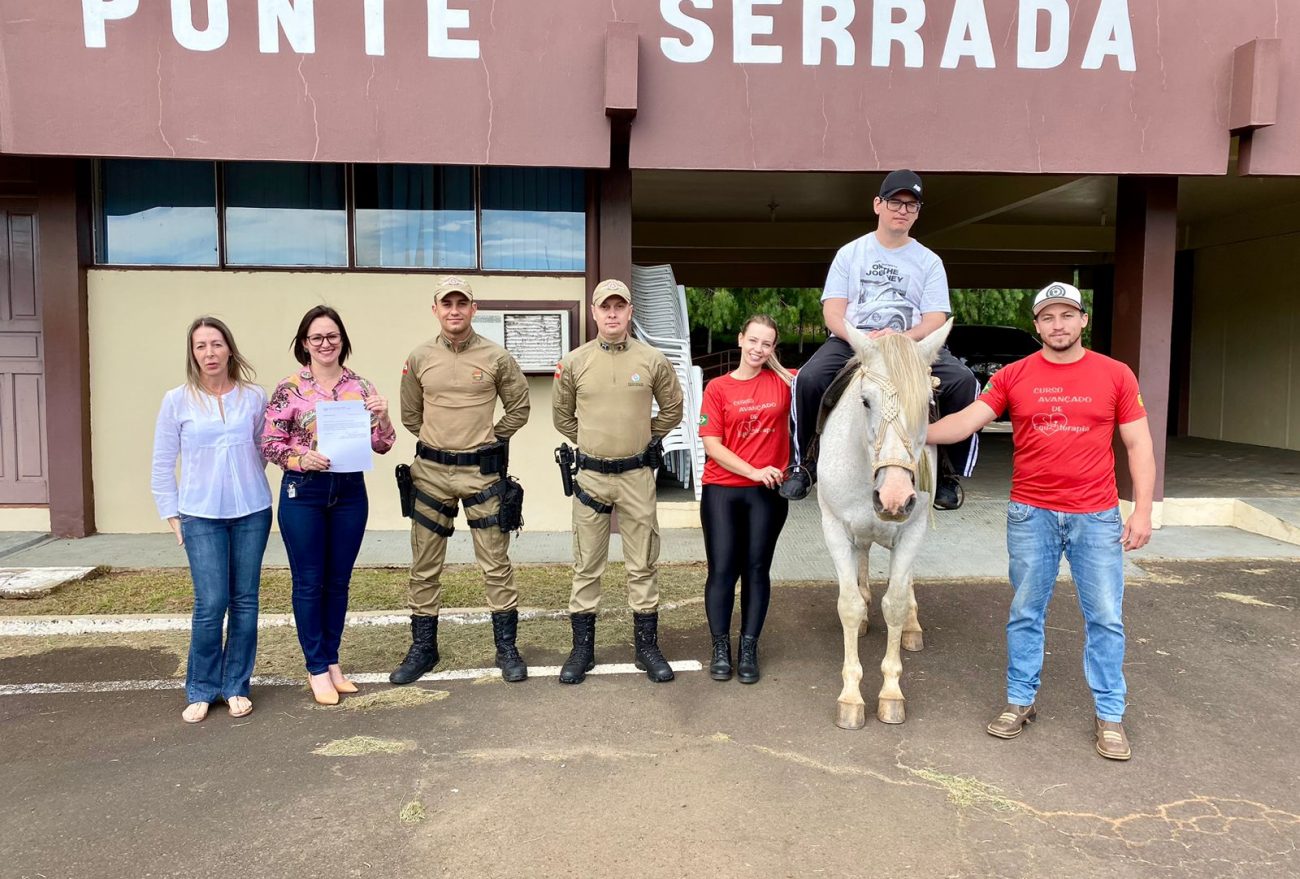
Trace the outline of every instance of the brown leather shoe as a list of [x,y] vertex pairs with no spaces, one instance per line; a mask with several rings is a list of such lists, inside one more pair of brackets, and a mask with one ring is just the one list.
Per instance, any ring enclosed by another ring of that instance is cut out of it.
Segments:
[[986,728],[988,733],[993,736],[1005,739],[1010,739],[1019,735],[1026,724],[1034,721],[1036,717],[1036,710],[1033,704],[1023,706],[1009,703],[1004,711],[997,716]]
[[1123,727],[1122,723],[1106,721],[1096,717],[1095,733],[1096,737],[1096,750],[1102,757],[1113,760],[1124,761],[1131,759],[1131,749]]

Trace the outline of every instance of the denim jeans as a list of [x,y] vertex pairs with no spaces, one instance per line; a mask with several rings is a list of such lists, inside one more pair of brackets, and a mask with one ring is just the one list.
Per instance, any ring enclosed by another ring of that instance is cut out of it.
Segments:
[[299,472],[286,470],[281,483],[278,520],[288,557],[292,579],[292,603],[297,634],[309,674],[320,674],[339,661],[339,649],[345,621],[351,573],[363,539],[368,516],[368,499],[362,473]]
[[1117,507],[1094,513],[1062,513],[1012,501],[1007,507],[1007,545],[1010,564],[1009,575],[1014,594],[1007,626],[1008,653],[1007,702],[1022,705],[1033,704],[1038,690],[1044,653],[1044,628],[1047,607],[1053,592],[1062,554],[1068,559],[1085,623],[1084,673],[1093,695],[1097,715],[1104,720],[1121,722],[1125,709],[1126,685],[1122,669],[1125,647],[1122,611],[1124,584],[1121,516]]
[[[256,650],[261,566],[271,524],[270,508],[238,518],[212,519],[181,515],[181,529],[195,593],[190,649],[188,655],[186,689],[188,702],[212,702],[237,696],[248,696]],[[223,645],[223,622],[226,629]]]

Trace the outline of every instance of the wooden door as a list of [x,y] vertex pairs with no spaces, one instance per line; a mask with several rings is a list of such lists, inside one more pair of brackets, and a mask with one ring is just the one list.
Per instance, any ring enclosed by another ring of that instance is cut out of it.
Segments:
[[45,404],[40,294],[38,275],[37,216],[34,202],[0,199],[0,504],[43,504],[48,503]]

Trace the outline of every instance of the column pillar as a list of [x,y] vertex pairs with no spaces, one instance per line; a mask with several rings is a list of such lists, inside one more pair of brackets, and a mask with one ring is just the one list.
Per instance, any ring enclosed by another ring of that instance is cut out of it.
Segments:
[[[1154,499],[1160,502],[1164,497],[1165,452],[1168,421],[1176,246],[1178,178],[1174,177],[1119,177],[1117,194],[1116,259],[1110,355],[1128,364],[1136,373],[1148,413],[1157,467]],[[1119,467],[1121,497],[1132,500],[1132,490],[1126,463]]]
[[42,159],[37,161],[39,269],[42,301],[42,328],[45,350],[46,435],[49,467],[48,482],[51,531],[57,537],[85,537],[95,532],[91,458],[89,357],[86,267],[90,261],[89,164],[70,159]]

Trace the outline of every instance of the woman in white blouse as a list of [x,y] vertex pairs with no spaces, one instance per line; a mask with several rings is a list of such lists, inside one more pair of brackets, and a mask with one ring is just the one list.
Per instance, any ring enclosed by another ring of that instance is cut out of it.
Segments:
[[[256,649],[261,565],[271,523],[271,496],[258,443],[267,396],[252,380],[254,372],[238,351],[230,331],[222,321],[206,315],[193,321],[188,333],[186,382],[165,394],[156,425],[151,486],[159,514],[169,525],[188,555],[195,596],[186,686],[188,704],[181,717],[190,724],[205,719],[210,703],[224,700],[232,717],[243,717],[252,711],[249,690]],[[179,489],[175,472],[178,455],[181,464]]]

